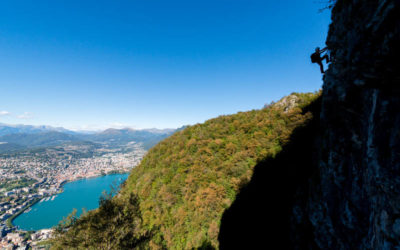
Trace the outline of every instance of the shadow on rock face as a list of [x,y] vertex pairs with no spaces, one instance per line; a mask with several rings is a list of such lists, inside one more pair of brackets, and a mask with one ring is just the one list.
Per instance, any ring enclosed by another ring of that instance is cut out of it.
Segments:
[[[219,240],[221,249],[289,249],[293,248],[302,249],[315,248],[308,243],[312,233],[310,225],[300,214],[297,222],[292,223],[292,218],[295,197],[303,195],[307,192],[309,180],[315,171],[314,156],[315,140],[318,129],[321,102],[320,98],[304,109],[304,112],[313,112],[313,117],[305,126],[295,129],[291,136],[290,141],[276,157],[264,159],[255,167],[253,176],[249,184],[242,188],[230,208],[226,210],[221,221]],[[297,229],[292,231],[295,223]]]

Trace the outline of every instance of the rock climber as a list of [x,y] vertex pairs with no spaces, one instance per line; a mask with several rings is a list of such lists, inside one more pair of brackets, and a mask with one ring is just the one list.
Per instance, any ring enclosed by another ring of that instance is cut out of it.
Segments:
[[322,61],[325,59],[327,64],[328,62],[329,64],[329,58],[328,54],[325,54],[325,55],[321,57],[321,54],[327,51],[327,47],[326,47],[321,50],[320,49],[318,46],[315,50],[315,51],[311,56],[311,62],[313,63],[317,63],[320,67],[321,73],[323,74],[325,73],[324,68]]

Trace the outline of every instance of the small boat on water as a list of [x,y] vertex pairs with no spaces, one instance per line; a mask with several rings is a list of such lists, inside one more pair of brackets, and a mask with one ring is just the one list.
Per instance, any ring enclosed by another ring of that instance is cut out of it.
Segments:
[[39,201],[42,202],[46,199],[44,198],[43,198]]
[[31,211],[31,208],[29,208],[25,210],[24,213],[27,213]]
[[51,200],[53,201],[56,197],[57,196],[52,196]]
[[47,201],[45,202],[49,201],[50,197],[47,197],[45,201]]

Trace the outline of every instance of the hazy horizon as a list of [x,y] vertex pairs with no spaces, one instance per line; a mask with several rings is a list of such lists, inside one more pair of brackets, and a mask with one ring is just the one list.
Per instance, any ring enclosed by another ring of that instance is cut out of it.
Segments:
[[[15,127],[22,126],[43,127],[50,127],[56,129],[65,129],[70,131],[79,132],[99,132],[110,129],[117,129],[121,130],[122,129],[143,130],[170,130],[179,129],[177,128],[158,128],[156,127],[140,128],[129,126],[119,125],[113,125],[102,127],[91,129],[80,129],[70,128],[62,126],[55,126],[44,124],[36,125],[20,123],[18,124],[12,124],[0,122],[0,126],[6,126]],[[182,126],[187,126],[185,125],[184,125]]]

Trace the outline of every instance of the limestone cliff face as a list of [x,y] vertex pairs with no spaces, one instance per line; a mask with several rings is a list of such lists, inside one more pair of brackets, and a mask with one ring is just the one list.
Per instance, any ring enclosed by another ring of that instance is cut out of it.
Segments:
[[[295,221],[308,221],[311,234],[308,247],[327,249],[392,249],[400,246],[400,29],[400,0],[343,0],[337,2],[332,11],[332,20],[327,41],[333,61],[324,77],[324,81],[320,119],[320,134],[317,140],[318,153],[316,172],[308,187],[307,201],[298,201],[298,205],[293,208]],[[302,235],[295,231],[291,233]]]

